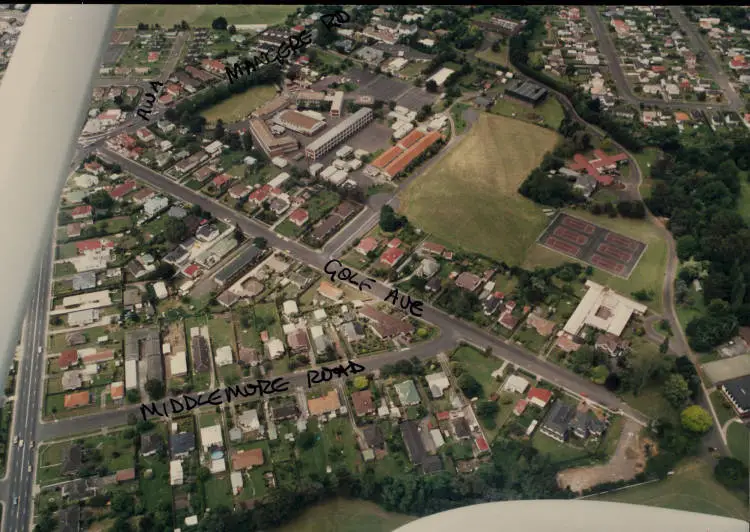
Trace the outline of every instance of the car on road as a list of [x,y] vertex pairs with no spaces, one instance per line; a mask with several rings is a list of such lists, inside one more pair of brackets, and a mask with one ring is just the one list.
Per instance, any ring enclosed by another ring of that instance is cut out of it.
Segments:
[[17,435],[15,435],[13,441],[13,445],[17,445],[19,438],[19,436]]
[[32,467],[33,466],[29,465],[27,470],[30,474],[32,471]]
[[19,501],[19,497],[15,495],[13,505],[15,506],[17,505]]
[[24,444],[24,440],[19,440],[18,445],[19,448],[22,448]]
[[40,345],[38,348],[38,353],[41,354],[42,352],[42,348]]
[[30,440],[30,448],[33,449],[35,444],[36,443],[32,440],[31,442]]

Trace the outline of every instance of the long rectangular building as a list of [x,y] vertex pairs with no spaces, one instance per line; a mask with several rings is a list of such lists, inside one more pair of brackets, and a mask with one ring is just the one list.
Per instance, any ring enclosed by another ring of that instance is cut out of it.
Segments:
[[371,108],[367,107],[362,107],[356,112],[345,119],[340,123],[326,132],[307,146],[305,152],[307,157],[313,161],[323,156],[339,144],[368,125],[373,118],[373,112]]
[[215,275],[214,280],[219,286],[225,286],[230,284],[240,276],[246,269],[254,264],[261,255],[261,251],[254,246],[251,246],[223,268]]
[[270,158],[292,151],[295,151],[298,147],[298,141],[290,136],[276,137],[272,134],[265,122],[256,118],[252,118],[249,123],[251,133],[254,141],[264,152]]
[[344,98],[344,91],[335,91],[330,111],[330,115],[334,117],[340,117],[342,109]]
[[277,96],[277,97],[269,101],[254,111],[251,116],[255,118],[265,119],[273,115],[279,111],[286,108],[291,104],[291,100],[285,96]]

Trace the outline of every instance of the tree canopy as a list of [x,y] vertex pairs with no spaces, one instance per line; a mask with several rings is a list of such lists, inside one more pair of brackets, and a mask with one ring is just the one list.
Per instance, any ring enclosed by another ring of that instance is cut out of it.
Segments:
[[692,432],[701,434],[707,432],[711,427],[713,423],[711,415],[704,409],[698,405],[693,405],[684,409],[681,413],[681,423],[686,429]]

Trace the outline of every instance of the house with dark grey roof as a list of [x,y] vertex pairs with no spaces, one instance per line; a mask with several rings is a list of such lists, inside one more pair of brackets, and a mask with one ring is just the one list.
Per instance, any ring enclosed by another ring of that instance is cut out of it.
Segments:
[[419,433],[418,425],[412,421],[406,421],[399,425],[402,437],[407,449],[407,452],[412,463],[416,465],[422,464],[427,455],[427,453]]
[[427,474],[435,473],[443,470],[444,469],[442,461],[438,455],[429,455],[424,458],[421,465],[423,472]]
[[578,410],[575,415],[569,426],[578,438],[585,439],[590,436],[599,437],[606,430],[606,426],[605,422],[601,420],[590,410]]
[[254,246],[251,246],[243,252],[223,268],[215,275],[214,280],[219,286],[229,285],[238,278],[261,257],[262,251]]
[[556,401],[552,406],[549,413],[543,423],[540,430],[544,434],[558,441],[563,442],[567,440],[571,422],[576,414],[575,409],[571,406],[566,404],[561,401]]
[[191,451],[195,450],[195,444],[196,440],[194,432],[184,432],[177,434],[170,435],[170,450],[172,458],[175,459],[187,457]]
[[535,106],[543,102],[548,93],[547,89],[530,81],[518,80],[514,80],[506,87],[505,92],[506,95],[525,103]]
[[466,439],[471,437],[471,433],[470,428],[468,422],[465,418],[461,417],[453,420],[452,423],[456,437],[459,439]]
[[156,454],[161,447],[163,443],[162,439],[160,435],[156,433],[151,433],[147,434],[142,434],[140,440],[140,454],[145,457],[151,456]]
[[273,408],[273,414],[274,420],[278,421],[282,420],[295,418],[298,414],[298,410],[295,404],[288,404]]
[[80,445],[75,444],[67,448],[63,452],[61,471],[63,475],[76,475],[82,466],[82,456],[83,450]]
[[736,378],[723,382],[720,386],[721,391],[730,402],[737,413],[740,417],[745,418],[750,417],[750,375],[746,375],[741,377]]
[[362,426],[361,429],[366,442],[369,447],[374,449],[383,450],[385,449],[385,440],[382,432],[379,426],[375,424]]

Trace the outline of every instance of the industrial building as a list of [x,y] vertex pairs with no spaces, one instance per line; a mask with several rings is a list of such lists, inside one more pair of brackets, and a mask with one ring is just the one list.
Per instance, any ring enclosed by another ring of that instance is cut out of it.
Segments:
[[506,95],[525,103],[535,106],[543,102],[548,93],[547,89],[529,81],[515,80],[508,85],[505,91]]
[[345,119],[340,123],[326,132],[307,146],[305,152],[308,159],[315,160],[323,156],[344,140],[355,134],[369,124],[373,118],[373,113],[371,108],[367,107],[362,107],[356,112]]

